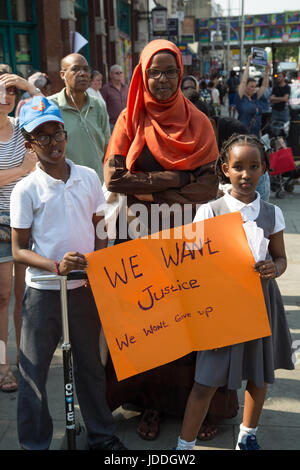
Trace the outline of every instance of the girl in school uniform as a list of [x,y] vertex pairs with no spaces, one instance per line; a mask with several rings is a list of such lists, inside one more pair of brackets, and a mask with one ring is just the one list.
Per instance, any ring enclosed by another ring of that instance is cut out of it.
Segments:
[[201,206],[196,213],[194,222],[231,212],[240,211],[245,222],[251,220],[264,230],[264,235],[269,241],[268,252],[265,261],[255,263],[254,268],[260,276],[272,334],[271,336],[214,350],[198,351],[197,356],[194,384],[188,399],[181,431],[177,446],[177,450],[194,449],[197,434],[205,416],[211,400],[217,388],[226,385],[230,389],[239,389],[243,380],[247,380],[243,418],[236,447],[237,450],[260,450],[255,436],[268,385],[274,382],[274,370],[281,368],[290,370],[294,368],[292,360],[291,338],[286,319],[281,295],[275,279],[285,272],[287,265],[283,235],[285,225],[283,215],[280,208],[262,200],[255,190],[261,175],[267,170],[267,157],[263,146],[257,137],[234,134],[224,145],[216,164],[216,170],[221,182],[232,183],[232,190],[221,198]]

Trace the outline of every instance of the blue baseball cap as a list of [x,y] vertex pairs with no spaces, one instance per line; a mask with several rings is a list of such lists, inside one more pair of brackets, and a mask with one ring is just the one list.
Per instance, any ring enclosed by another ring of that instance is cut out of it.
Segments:
[[64,125],[64,122],[60,110],[56,104],[41,95],[38,95],[33,97],[30,101],[26,102],[21,108],[19,116],[19,125],[21,129],[23,128],[27,132],[31,132],[39,126],[44,123],[49,122],[58,122]]

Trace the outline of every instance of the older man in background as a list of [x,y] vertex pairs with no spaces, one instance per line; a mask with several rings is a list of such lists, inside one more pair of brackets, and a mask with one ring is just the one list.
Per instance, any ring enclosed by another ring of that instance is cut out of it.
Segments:
[[73,53],[63,58],[61,62],[61,68],[60,75],[66,86],[59,92],[47,98],[56,103],[60,109],[65,124],[65,128],[68,134],[68,140],[66,152],[66,156],[76,164],[83,165],[94,169],[103,184],[103,159],[110,136],[109,121],[104,106],[100,104],[99,100],[89,95],[86,91],[90,84],[91,71],[87,61],[83,55]]
[[124,82],[124,74],[122,68],[118,65],[113,65],[110,69],[110,81],[101,88],[101,93],[106,103],[109,116],[110,127],[112,131],[120,113],[126,106],[127,103],[128,87]]

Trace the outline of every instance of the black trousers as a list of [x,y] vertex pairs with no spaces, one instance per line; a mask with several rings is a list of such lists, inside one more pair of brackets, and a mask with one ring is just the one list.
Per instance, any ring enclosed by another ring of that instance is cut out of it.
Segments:
[[[23,304],[20,364],[20,373],[18,399],[18,432],[20,445],[25,449],[34,450],[44,450],[50,448],[53,432],[53,424],[49,411],[46,390],[46,383],[51,361],[62,334],[60,292],[52,290],[43,290],[26,287]],[[90,446],[96,445],[109,439],[115,433],[115,424],[110,410],[106,401],[106,383],[104,370],[101,364],[99,353],[99,337],[101,324],[90,288],[81,287],[74,289],[68,290],[68,306],[70,339],[73,357],[74,379],[78,400],[88,436],[88,442]],[[62,389],[62,400],[64,400],[63,383],[56,385]]]

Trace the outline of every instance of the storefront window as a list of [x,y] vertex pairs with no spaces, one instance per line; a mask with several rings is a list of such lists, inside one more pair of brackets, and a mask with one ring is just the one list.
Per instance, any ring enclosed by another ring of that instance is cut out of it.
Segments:
[[29,35],[25,34],[16,34],[15,37],[15,43],[16,57],[17,63],[22,62],[31,62],[32,58],[31,56],[30,43],[30,39]]
[[39,68],[39,45],[38,41],[36,0],[0,0],[0,61],[10,65],[14,73],[19,73],[26,78],[31,70]]
[[[88,9],[87,0],[76,0],[74,4],[75,9],[76,25],[76,32],[80,33],[86,40],[89,40],[89,36],[88,13]],[[89,44],[88,44],[80,50],[80,54],[84,55],[89,62],[90,57]]]
[[17,64],[16,67],[16,73],[21,76],[25,78],[26,78],[31,74],[33,69],[31,64]]
[[86,9],[87,7],[87,1],[85,0],[75,0],[75,7],[80,8]]
[[118,27],[120,31],[124,33],[128,36],[130,36],[130,20],[131,22],[130,13],[130,5],[129,5],[127,0],[118,0],[117,4],[118,18]]
[[32,21],[32,1],[30,0],[11,0],[11,10],[12,20],[15,21],[25,22]]

